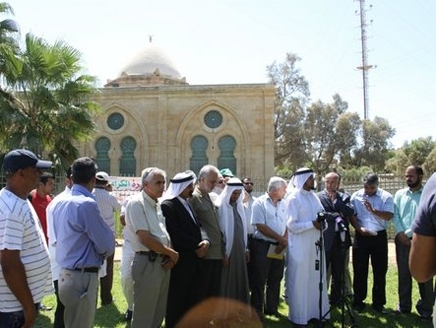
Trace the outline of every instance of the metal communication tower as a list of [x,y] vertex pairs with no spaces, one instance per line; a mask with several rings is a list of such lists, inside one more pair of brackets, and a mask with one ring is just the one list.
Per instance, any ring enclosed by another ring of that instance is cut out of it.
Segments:
[[360,23],[361,35],[361,42],[362,64],[356,68],[362,71],[363,85],[363,93],[364,115],[364,119],[369,119],[369,108],[368,85],[368,71],[374,66],[368,64],[367,51],[367,47],[366,43],[367,39],[366,30],[367,25],[366,22],[366,17],[365,0],[358,0],[360,4],[360,19],[361,25]]

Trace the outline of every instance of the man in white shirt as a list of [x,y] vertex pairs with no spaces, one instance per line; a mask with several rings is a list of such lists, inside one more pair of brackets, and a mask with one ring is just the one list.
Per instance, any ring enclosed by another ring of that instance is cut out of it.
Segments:
[[[109,182],[109,177],[107,173],[102,171],[96,173],[96,181],[93,193],[96,199],[99,208],[105,221],[112,231],[115,239],[115,221],[114,217],[115,213],[121,209],[121,205],[115,196],[107,191],[106,187]],[[114,253],[105,259],[106,269],[106,275],[100,278],[100,296],[102,305],[107,305],[111,304],[113,300],[111,292],[113,281],[113,275]]]
[[65,180],[65,188],[63,192],[58,195],[51,201],[46,210],[47,219],[47,223],[48,245],[50,257],[52,278],[55,290],[57,305],[55,312],[53,328],[64,328],[64,310],[65,308],[59,297],[58,281],[61,268],[56,261],[56,248],[57,240],[56,235],[54,231],[54,222],[58,217],[53,216],[53,212],[60,200],[69,195],[71,195],[71,188],[73,184],[71,173],[71,165],[67,170]]
[[[250,273],[251,283],[251,304],[256,310],[259,316],[268,315],[279,316],[278,310],[280,289],[280,284],[283,277],[284,265],[284,260],[282,255],[281,258],[273,258],[269,254],[273,248],[276,254],[281,254],[287,246],[286,209],[283,199],[286,193],[287,184],[285,180],[279,177],[272,177],[269,182],[268,187],[268,191],[254,201],[252,208],[251,224],[256,226],[250,248]],[[265,287],[266,289],[266,298],[265,295]]]
[[6,178],[6,187],[0,191],[0,321],[3,327],[22,327],[26,328],[33,327],[36,319],[39,304],[44,296],[53,293],[49,255],[43,232],[36,213],[27,198],[30,191],[35,188],[42,174],[42,169],[48,169],[52,166],[52,162],[39,160],[34,153],[24,149],[15,149],[6,154],[3,161],[3,168]]

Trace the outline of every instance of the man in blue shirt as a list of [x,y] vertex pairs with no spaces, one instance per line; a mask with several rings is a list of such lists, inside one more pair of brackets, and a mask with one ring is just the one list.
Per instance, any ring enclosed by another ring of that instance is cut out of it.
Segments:
[[59,296],[65,307],[64,318],[66,327],[93,327],[97,297],[98,280],[98,271],[105,258],[113,253],[115,248],[115,242],[112,231],[104,220],[92,193],[95,183],[95,175],[97,171],[97,165],[93,160],[87,157],[76,159],[72,166],[72,177],[74,184],[71,190],[71,195],[62,198],[53,210],[53,216],[59,218],[54,223],[54,230],[57,238],[56,259],[61,268],[58,282]]
[[[399,314],[410,313],[412,305],[412,280],[408,263],[412,234],[411,227],[414,221],[416,212],[420,201],[423,187],[422,185],[423,171],[421,167],[417,166],[410,166],[406,169],[405,176],[408,187],[397,191],[394,198],[395,210],[393,220],[395,231],[396,259],[398,270],[398,286],[399,302],[397,312]],[[420,298],[416,304],[416,308],[421,317],[428,320],[431,319],[432,309],[435,299],[433,288],[433,278],[426,282],[418,284],[419,288]]]
[[387,233],[388,221],[392,219],[394,211],[394,204],[392,195],[378,187],[379,179],[377,175],[373,173],[367,173],[363,179],[364,187],[353,194],[351,198],[351,202],[354,208],[354,216],[349,220],[356,230],[353,248],[353,264],[354,278],[353,285],[354,295],[353,306],[356,311],[361,312],[365,307],[364,301],[367,295],[367,285],[369,260],[370,256],[373,273],[372,308],[381,314],[389,313],[384,306],[386,303],[386,275],[388,267],[388,252]]

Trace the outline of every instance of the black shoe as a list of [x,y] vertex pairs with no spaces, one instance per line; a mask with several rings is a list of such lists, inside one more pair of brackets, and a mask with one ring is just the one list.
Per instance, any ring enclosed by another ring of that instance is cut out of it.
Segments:
[[111,298],[106,300],[101,300],[101,305],[104,306],[110,305],[114,303],[114,300],[115,299]]
[[264,315],[269,316],[273,316],[277,318],[282,318],[285,316],[283,315],[277,311],[268,311],[270,312],[265,311],[264,314]]
[[331,299],[330,301],[330,305],[333,306],[339,306],[341,303],[342,299],[340,298],[336,299]]
[[432,316],[430,315],[420,315],[420,320],[425,321],[431,322],[432,320]]
[[376,306],[378,305],[372,305],[372,308],[377,312],[383,315],[386,315],[390,313],[383,305]]
[[396,315],[404,315],[409,314],[412,312],[409,310],[405,310],[397,309],[392,312]]
[[365,309],[366,306],[365,303],[354,303],[352,307],[353,307],[353,310],[360,313],[361,312]]
[[132,310],[127,310],[124,317],[125,319],[125,321],[130,321],[132,320],[132,316],[133,314]]

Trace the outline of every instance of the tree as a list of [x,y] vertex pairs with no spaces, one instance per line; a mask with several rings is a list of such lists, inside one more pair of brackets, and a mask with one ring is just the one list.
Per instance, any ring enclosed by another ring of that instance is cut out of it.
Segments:
[[400,149],[396,150],[393,157],[389,159],[386,163],[386,169],[392,172],[399,174],[403,174],[406,167],[410,165],[420,165],[425,167],[432,172],[431,165],[430,163],[433,162],[430,155],[436,147],[436,143],[430,136],[425,138],[419,138],[410,142],[410,143],[406,141]]
[[362,123],[360,118],[358,114],[354,112],[345,112],[340,115],[336,124],[336,128],[338,137],[336,141],[338,152],[339,162],[341,166],[345,169],[351,167],[352,163],[353,150],[357,147],[357,138],[360,133]]
[[389,140],[396,133],[385,118],[376,117],[374,121],[366,120],[362,122],[358,114],[348,112],[348,103],[342,100],[338,94],[333,95],[333,103],[324,103],[320,100],[309,104],[309,85],[297,65],[301,59],[295,54],[287,53],[285,61],[281,63],[275,62],[266,68],[270,83],[274,84],[277,91],[276,96],[274,120],[275,136],[276,145],[275,150],[275,164],[278,172],[284,172],[295,171],[298,167],[309,166],[320,176],[334,165],[340,164],[341,169],[350,169],[356,166],[370,166],[373,171],[383,170],[385,161],[391,155]]
[[357,148],[354,154],[355,156],[355,165],[359,166],[363,166],[365,165],[371,167],[374,172],[379,172],[383,170],[385,166],[385,163],[388,158],[389,151],[391,147],[389,141],[395,134],[395,129],[391,127],[389,123],[385,118],[375,117],[373,121],[369,120],[363,120],[362,131],[362,143],[361,147]]
[[401,148],[394,151],[394,155],[386,161],[385,168],[386,172],[391,172],[397,175],[401,175],[404,174],[404,170],[409,164],[409,160],[407,156],[402,148]]
[[65,169],[79,155],[74,143],[89,139],[95,129],[92,116],[100,107],[90,98],[98,90],[94,87],[95,78],[88,75],[81,75],[81,53],[63,41],[58,41],[51,45],[41,38],[28,34],[25,38],[25,47],[19,55],[9,58],[10,62],[5,65],[4,78],[8,87],[16,93],[12,100],[4,97],[0,97],[0,143],[3,147],[2,152],[14,148],[27,148],[39,155],[47,156],[57,164],[61,164]]
[[435,172],[436,172],[436,147],[434,147],[431,151],[427,157],[425,162],[423,166],[424,169],[427,174],[431,174]]
[[307,156],[306,161],[315,171],[319,180],[327,172],[329,171],[332,164],[340,159],[341,155],[345,156],[356,143],[357,134],[359,130],[360,120],[357,113],[347,113],[348,104],[342,100],[338,94],[333,96],[333,103],[329,104],[325,104],[319,101],[308,107],[304,124],[304,148]]
[[291,53],[287,53],[284,63],[279,63],[275,62],[267,67],[267,74],[270,82],[276,86],[276,97],[274,119],[275,138],[276,142],[275,155],[275,161],[276,165],[282,165],[288,163],[289,157],[293,158],[292,163],[298,166],[304,158],[304,150],[301,143],[303,130],[301,123],[304,118],[304,109],[309,99],[310,94],[308,82],[301,73],[296,64],[302,59],[295,54]]
[[[14,20],[10,19],[5,19],[0,22],[0,77],[4,78],[3,77],[9,63],[11,59],[18,53],[19,49],[18,41],[19,31],[18,24]],[[13,10],[11,6],[7,3],[3,2],[4,3],[0,3],[0,14],[13,14]],[[0,96],[11,99],[11,95],[0,86]]]

